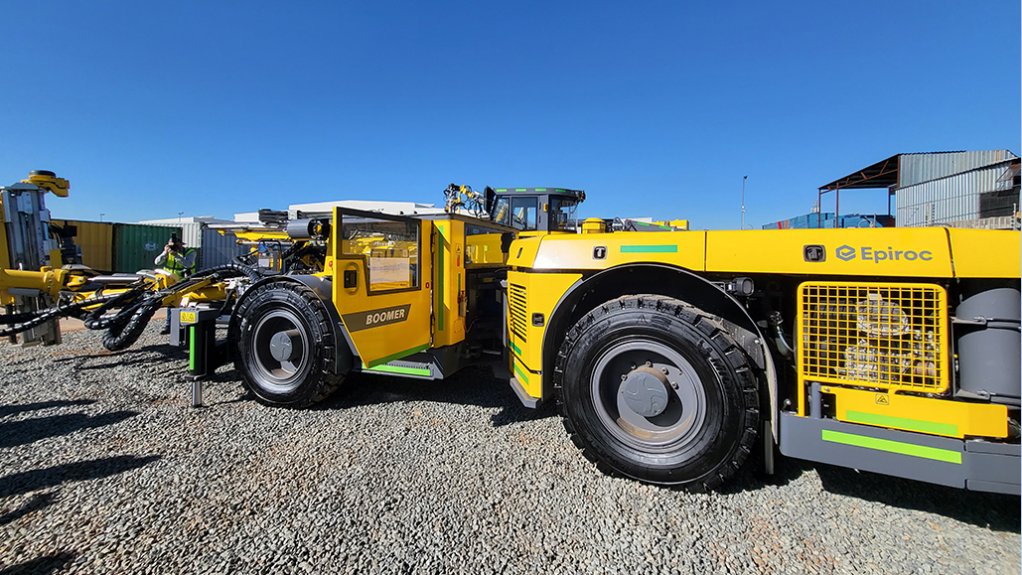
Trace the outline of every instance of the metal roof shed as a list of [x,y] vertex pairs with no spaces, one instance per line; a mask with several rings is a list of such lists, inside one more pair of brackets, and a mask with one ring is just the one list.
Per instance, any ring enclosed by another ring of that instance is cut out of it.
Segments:
[[840,192],[844,190],[865,189],[888,189],[888,214],[891,214],[891,197],[896,195],[898,189],[948,177],[952,175],[999,163],[1018,157],[1009,150],[983,150],[981,151],[952,151],[896,154],[876,163],[851,173],[819,187],[818,192],[818,205],[822,206],[823,195],[833,192],[835,196],[835,213],[840,214]]

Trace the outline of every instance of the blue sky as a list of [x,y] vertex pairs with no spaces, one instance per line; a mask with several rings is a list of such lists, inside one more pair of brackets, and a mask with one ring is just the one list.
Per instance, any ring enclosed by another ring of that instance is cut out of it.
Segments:
[[[651,216],[689,218],[696,228],[737,228],[742,175],[748,175],[746,224],[753,226],[808,211],[818,186],[897,152],[1008,148],[1019,153],[1019,3],[1010,1],[744,2],[380,2],[5,2],[0,11],[8,30],[0,59],[0,116],[4,142],[0,148],[0,181],[15,182],[31,169],[51,169],[72,180],[72,197],[48,202],[56,217],[129,221],[186,214],[219,216],[297,202],[373,198],[442,203],[441,190],[451,181],[475,186],[563,186],[587,189],[586,216]],[[842,195],[842,211],[886,211],[884,192]]]

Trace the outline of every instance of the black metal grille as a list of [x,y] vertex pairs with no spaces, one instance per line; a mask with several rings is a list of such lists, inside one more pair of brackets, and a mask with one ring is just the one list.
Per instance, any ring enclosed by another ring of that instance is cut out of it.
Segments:
[[513,283],[509,285],[508,293],[509,301],[509,320],[511,332],[523,342],[527,340],[526,336],[528,323],[527,302],[527,292],[525,287],[521,285]]

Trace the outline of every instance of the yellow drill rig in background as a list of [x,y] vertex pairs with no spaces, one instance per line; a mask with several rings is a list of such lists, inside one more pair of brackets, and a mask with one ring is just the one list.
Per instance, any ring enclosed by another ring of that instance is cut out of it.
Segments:
[[158,309],[202,302],[223,302],[228,296],[224,279],[255,272],[241,266],[228,266],[199,273],[179,282],[175,276],[150,270],[132,274],[101,275],[82,265],[62,265],[62,255],[51,237],[50,214],[45,202],[47,193],[64,198],[69,194],[70,182],[48,171],[32,171],[28,178],[10,186],[0,187],[0,211],[3,215],[3,232],[0,236],[0,303],[7,313],[0,315],[0,335],[25,344],[55,344],[61,341],[59,318],[67,317],[83,318],[86,328],[108,330],[102,342],[110,350],[124,349],[132,344]]

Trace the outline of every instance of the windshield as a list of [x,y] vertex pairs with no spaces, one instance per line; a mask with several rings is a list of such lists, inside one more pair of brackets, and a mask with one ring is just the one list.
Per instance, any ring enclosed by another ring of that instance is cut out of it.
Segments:
[[577,219],[575,213],[578,206],[577,200],[565,198],[551,197],[549,203],[549,218],[551,231],[575,231]]

